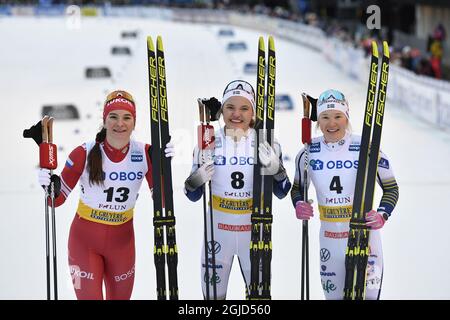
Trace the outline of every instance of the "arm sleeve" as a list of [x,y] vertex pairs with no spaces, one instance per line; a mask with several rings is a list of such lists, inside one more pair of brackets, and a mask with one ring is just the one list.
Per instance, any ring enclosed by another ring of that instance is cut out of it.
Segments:
[[274,141],[274,148],[276,153],[279,157],[280,165],[279,171],[274,175],[273,184],[273,193],[277,198],[282,199],[288,194],[291,188],[291,183],[284,167],[282,157],[282,153],[280,144],[276,141]]
[[379,204],[378,211],[382,211],[386,212],[390,217],[398,201],[399,195],[399,188],[396,181],[390,162],[386,155],[380,151],[380,155],[378,165],[377,181],[383,190],[383,194]]
[[145,147],[148,170],[145,176],[148,185],[151,192],[153,192],[153,188],[152,171],[152,164],[150,155],[151,153],[151,146],[148,144],[146,144]]
[[87,156],[85,146],[77,146],[70,154],[66,161],[62,172],[60,176],[61,180],[61,191],[59,196],[55,200],[55,206],[57,207],[63,204],[68,197],[71,192],[76,185],[84,170],[85,165]]
[[[302,149],[298,154],[296,157],[295,162],[295,173],[293,185],[291,191],[291,198],[294,208],[298,201],[303,201],[304,199],[303,183],[303,179],[302,175],[304,170],[304,165],[305,149]],[[309,187],[310,182],[309,175],[308,177],[308,181],[307,182]]]
[[276,198],[282,199],[288,194],[291,188],[291,182],[290,182],[288,177],[286,175],[286,177],[284,180],[280,181],[273,180],[273,194],[278,197]]
[[[184,192],[188,199],[194,202],[198,201],[202,196],[203,194],[204,186],[199,187],[195,189],[189,188],[185,180],[185,183]],[[198,169],[199,157],[199,152],[198,147],[195,147],[194,151],[193,152],[193,164],[191,168],[190,175],[195,171]]]

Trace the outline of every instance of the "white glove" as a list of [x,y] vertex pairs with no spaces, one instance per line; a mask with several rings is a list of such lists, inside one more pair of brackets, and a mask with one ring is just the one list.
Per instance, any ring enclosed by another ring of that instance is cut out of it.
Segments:
[[44,188],[49,186],[50,184],[50,179],[51,175],[50,174],[50,170],[48,169],[41,168],[38,173],[38,181],[39,185],[43,186]]
[[259,143],[259,154],[258,152],[260,162],[265,169],[266,174],[275,174],[279,171],[280,165],[279,157],[274,150],[267,141],[266,141]]
[[214,162],[212,161],[208,161],[201,166],[196,170],[186,179],[185,184],[186,190],[190,191],[194,191],[195,190],[206,183],[211,180],[214,174]]
[[165,157],[168,158],[173,158],[175,155],[175,147],[171,140],[166,144],[165,153]]

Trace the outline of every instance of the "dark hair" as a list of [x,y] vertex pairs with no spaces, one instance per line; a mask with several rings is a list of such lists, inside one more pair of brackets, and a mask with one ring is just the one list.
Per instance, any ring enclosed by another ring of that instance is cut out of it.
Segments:
[[97,133],[96,138],[96,142],[94,146],[90,151],[87,158],[87,169],[89,173],[89,183],[92,185],[103,185],[104,181],[103,171],[102,166],[102,154],[100,148],[100,144],[105,140],[106,136],[106,128],[102,128],[100,132]]

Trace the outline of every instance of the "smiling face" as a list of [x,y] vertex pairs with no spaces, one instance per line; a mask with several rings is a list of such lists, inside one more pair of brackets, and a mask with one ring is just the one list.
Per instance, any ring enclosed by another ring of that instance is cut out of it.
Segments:
[[320,128],[324,136],[326,142],[336,142],[340,140],[345,136],[346,130],[348,126],[348,120],[344,113],[340,111],[336,110],[329,110],[321,113],[319,117],[318,122]]
[[115,148],[119,149],[123,147],[129,143],[132,132],[135,126],[135,121],[133,115],[129,111],[123,110],[112,110],[106,117],[104,122],[104,126],[106,129],[106,138],[109,144]]
[[226,100],[222,108],[222,112],[225,125],[227,129],[241,130],[246,131],[250,128],[250,124],[254,114],[252,106],[249,100],[243,97],[239,96],[233,96]]

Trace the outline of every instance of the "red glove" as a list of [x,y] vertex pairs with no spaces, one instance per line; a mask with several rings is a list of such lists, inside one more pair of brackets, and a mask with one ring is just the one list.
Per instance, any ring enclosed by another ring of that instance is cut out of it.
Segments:
[[296,215],[298,219],[303,220],[308,220],[312,217],[314,216],[313,213],[313,208],[311,204],[311,203],[303,201],[298,201],[296,204]]
[[370,228],[371,230],[375,230],[379,229],[383,227],[386,221],[383,216],[383,212],[378,212],[374,210],[372,210],[366,213],[366,226]]

